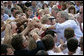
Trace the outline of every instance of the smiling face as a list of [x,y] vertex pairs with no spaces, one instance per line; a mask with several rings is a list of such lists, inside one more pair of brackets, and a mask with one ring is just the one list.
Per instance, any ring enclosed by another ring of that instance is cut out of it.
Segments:
[[32,10],[28,10],[27,13],[30,17],[33,13],[33,11]]
[[11,48],[7,48],[7,55],[14,55],[14,53],[12,49]]
[[62,23],[66,20],[65,19],[64,17],[61,17],[61,13],[57,13],[57,19],[58,23]]
[[70,9],[70,13],[74,14],[74,9]]

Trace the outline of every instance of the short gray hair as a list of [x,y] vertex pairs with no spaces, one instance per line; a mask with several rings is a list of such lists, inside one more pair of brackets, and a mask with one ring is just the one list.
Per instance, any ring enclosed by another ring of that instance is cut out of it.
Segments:
[[59,12],[61,15],[61,17],[65,17],[65,20],[68,20],[70,16],[69,16],[67,12],[63,11],[59,11]]

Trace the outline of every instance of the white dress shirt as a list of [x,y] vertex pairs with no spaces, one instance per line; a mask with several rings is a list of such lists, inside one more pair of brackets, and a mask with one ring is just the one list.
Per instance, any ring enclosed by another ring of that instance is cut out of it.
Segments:
[[83,55],[83,51],[81,51],[81,47],[78,47],[76,51],[77,54],[79,55]]
[[[74,55],[79,55],[77,53],[73,53],[75,54],[71,54]],[[67,52],[65,55],[69,55]]]
[[84,35],[83,34],[80,29],[80,28],[74,20],[69,20],[65,21],[66,22],[59,24],[61,23],[56,23],[55,26],[56,29],[52,30],[56,32],[57,32],[58,36],[58,41],[60,41],[61,37],[65,42],[66,40],[64,37],[64,30],[69,27],[72,27],[70,28],[74,29],[75,34],[77,39],[79,40],[80,37]]
[[48,55],[65,55],[61,52],[57,53],[52,50],[48,50],[50,51],[47,51]]

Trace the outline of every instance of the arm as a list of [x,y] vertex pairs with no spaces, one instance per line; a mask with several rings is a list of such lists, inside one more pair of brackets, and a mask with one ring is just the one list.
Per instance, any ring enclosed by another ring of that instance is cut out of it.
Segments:
[[32,35],[32,36],[35,40],[37,44],[37,50],[44,50],[45,49],[44,45],[41,40],[39,35],[37,33],[33,32]]
[[5,30],[5,26],[2,26],[1,28],[1,32],[3,32]]
[[47,27],[42,26],[42,30],[44,31],[48,29],[56,29],[54,25]]
[[27,26],[21,33],[23,36],[27,34],[28,32],[29,34],[29,28]]
[[5,30],[5,35],[4,42],[2,43],[6,44],[10,44],[10,43],[12,36],[12,32],[11,25],[9,24],[7,24]]

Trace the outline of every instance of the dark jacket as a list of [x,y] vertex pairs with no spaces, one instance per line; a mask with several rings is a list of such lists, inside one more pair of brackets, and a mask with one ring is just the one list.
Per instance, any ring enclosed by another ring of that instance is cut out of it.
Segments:
[[24,50],[26,49],[21,50],[17,50],[13,53],[16,55],[34,55],[40,50],[45,50],[45,48],[42,42],[43,41],[38,41],[37,44],[37,48],[33,50],[29,51],[31,50]]

